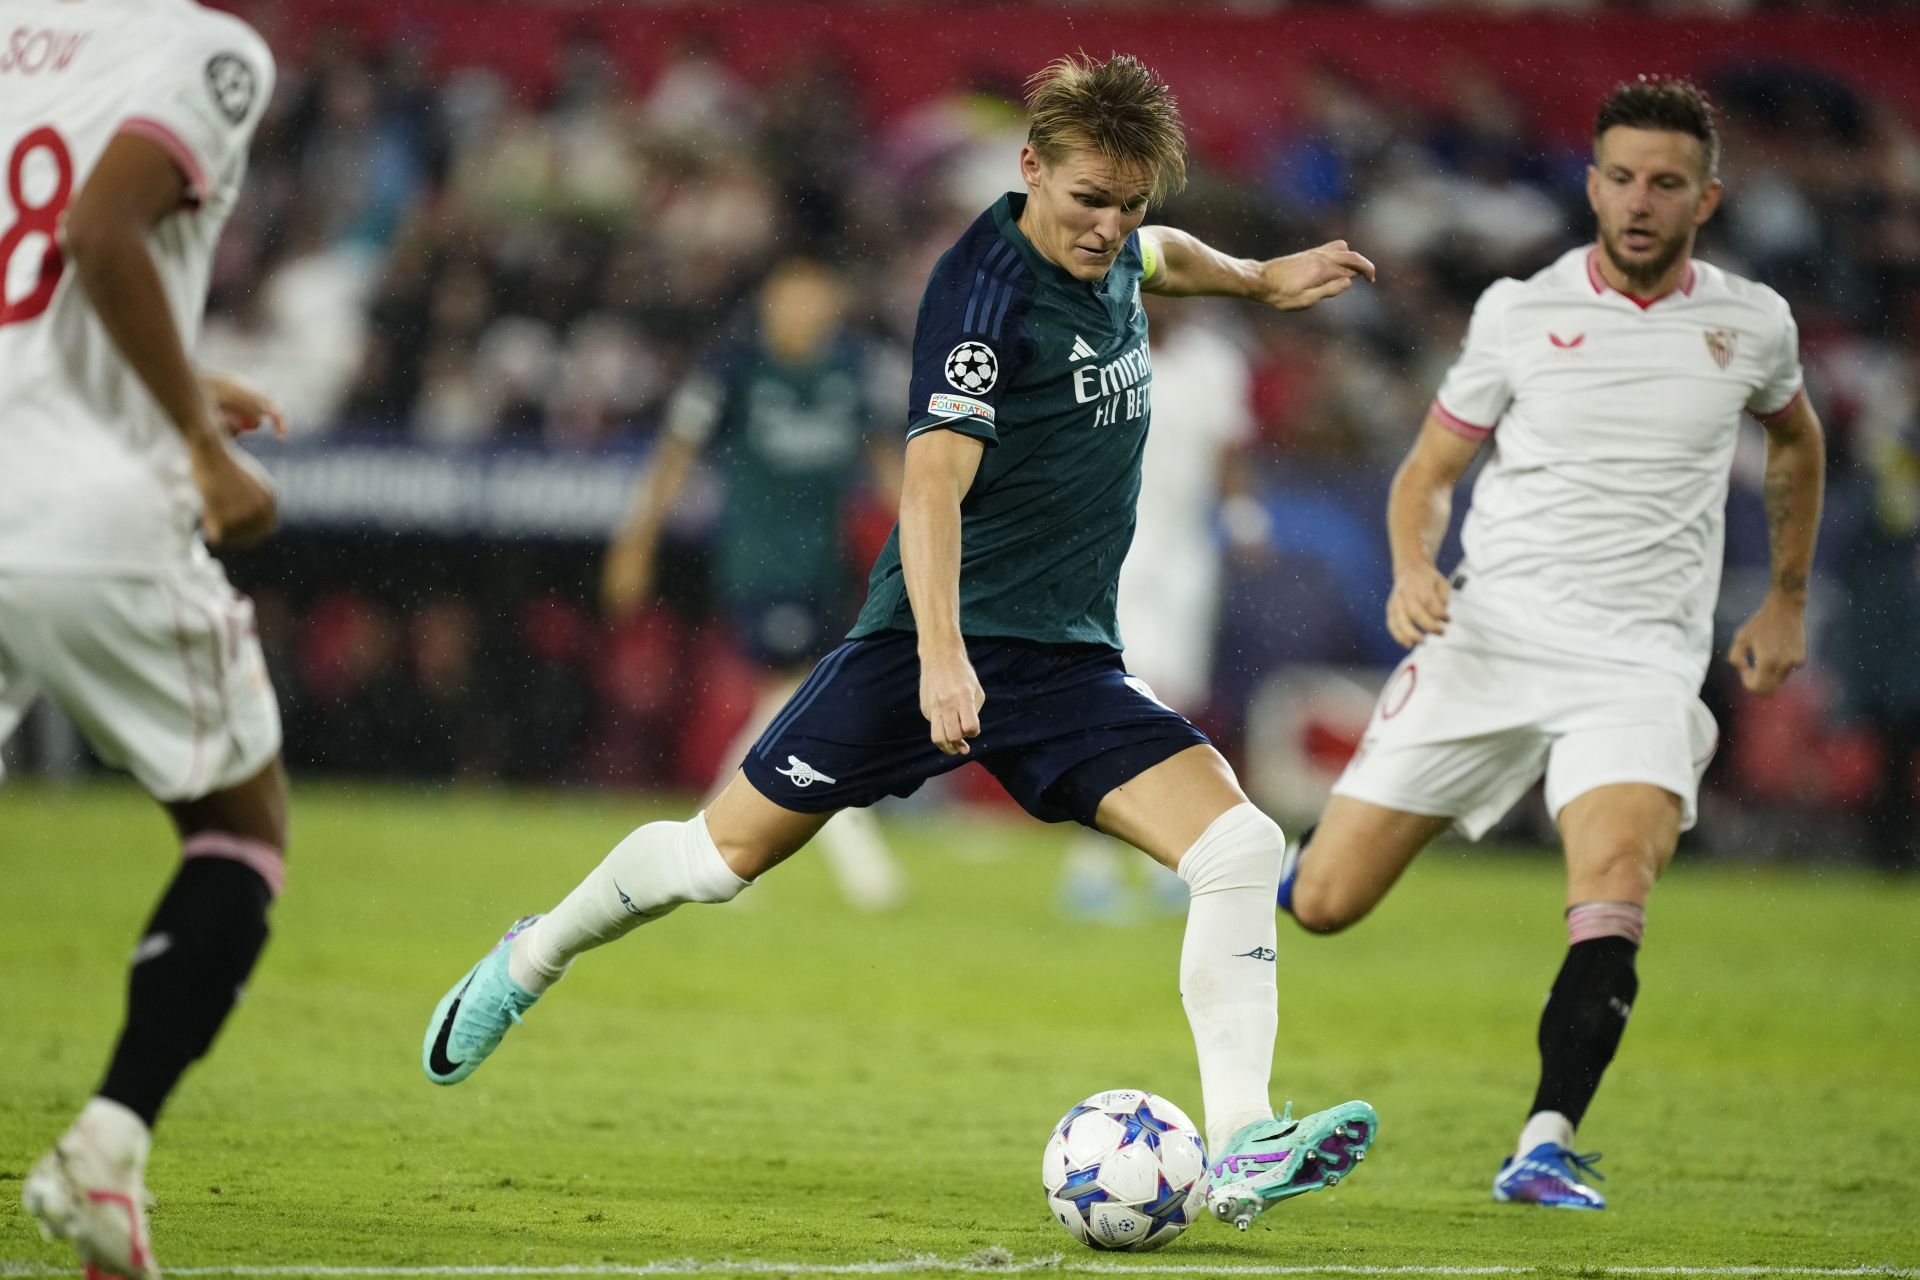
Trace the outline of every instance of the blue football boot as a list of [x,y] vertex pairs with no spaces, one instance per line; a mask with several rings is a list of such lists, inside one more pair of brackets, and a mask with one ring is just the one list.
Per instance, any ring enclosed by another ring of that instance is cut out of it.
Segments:
[[1266,1209],[1284,1199],[1337,1184],[1366,1154],[1377,1133],[1378,1119],[1373,1107],[1362,1101],[1351,1101],[1294,1121],[1290,1102],[1280,1118],[1251,1123],[1234,1133],[1209,1169],[1208,1208],[1217,1218],[1244,1230]]
[[541,917],[537,915],[519,918],[498,942],[440,1001],[425,1032],[422,1053],[423,1068],[430,1081],[444,1086],[458,1083],[471,1074],[497,1047],[509,1027],[522,1021],[523,1014],[540,998],[514,983],[508,973],[508,952],[512,940]]
[[1524,1156],[1509,1157],[1502,1165],[1494,1181],[1492,1190],[1494,1201],[1539,1205],[1543,1207],[1598,1210],[1606,1207],[1606,1200],[1583,1180],[1583,1175],[1604,1181],[1594,1165],[1600,1158],[1599,1153],[1580,1155],[1557,1143],[1547,1142],[1536,1146]]

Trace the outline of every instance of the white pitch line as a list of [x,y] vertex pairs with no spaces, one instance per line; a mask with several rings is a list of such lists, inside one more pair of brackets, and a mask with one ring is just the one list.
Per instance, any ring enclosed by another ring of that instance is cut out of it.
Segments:
[[[329,1280],[365,1280],[377,1277],[417,1278],[506,1277],[641,1277],[719,1275],[883,1275],[928,1272],[984,1274],[1042,1272],[1101,1275],[1223,1275],[1257,1277],[1527,1277],[1576,1270],[1586,1280],[1596,1277],[1872,1277],[1876,1280],[1920,1280],[1920,1268],[1860,1266],[1842,1267],[1766,1266],[1582,1266],[1574,1268],[1498,1265],[1331,1265],[1311,1266],[1175,1264],[1107,1261],[1068,1262],[1056,1254],[1024,1262],[988,1255],[965,1259],[920,1258],[850,1263],[784,1263],[750,1260],[671,1260],[640,1264],[603,1264],[431,1266],[243,1265],[167,1269],[175,1277],[237,1278],[320,1277]],[[0,1280],[70,1280],[72,1269],[49,1269],[34,1263],[0,1260]]]

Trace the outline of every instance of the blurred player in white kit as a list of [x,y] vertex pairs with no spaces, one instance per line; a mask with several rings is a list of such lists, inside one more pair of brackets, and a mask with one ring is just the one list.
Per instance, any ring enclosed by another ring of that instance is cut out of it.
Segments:
[[[231,433],[279,416],[271,402],[233,380],[198,373],[187,358],[202,319],[215,243],[240,191],[247,146],[274,86],[274,61],[258,35],[238,19],[183,0],[33,0],[8,7],[10,36],[0,48],[0,538],[0,741],[11,733],[36,695],[44,692],[77,723],[101,759],[127,770],[167,809],[179,834],[181,863],[132,954],[126,1018],[104,1078],[69,1129],[25,1177],[22,1201],[47,1234],[70,1240],[90,1273],[145,1279],[159,1274],[146,1233],[144,1175],[152,1125],[183,1071],[210,1047],[266,941],[268,907],[282,884],[288,819],[278,713],[246,599],[235,592],[202,540],[242,545],[272,530],[276,502],[263,476],[232,446]],[[83,875],[89,851],[61,850]]]
[[[1191,718],[1205,709],[1210,693],[1223,575],[1222,511],[1236,504],[1259,519],[1243,470],[1231,464],[1252,434],[1252,373],[1243,350],[1193,309],[1150,296],[1145,303],[1152,328],[1154,428],[1147,434],[1136,529],[1120,574],[1117,611],[1127,670],[1146,684],[1158,699]],[[1098,832],[1083,828],[1072,835],[1061,874],[1060,901],[1069,916],[1122,924],[1135,917],[1127,883],[1128,867],[1142,866],[1152,897],[1170,912],[1186,909],[1186,885],[1178,876]]]
[[[1717,743],[1714,720],[1697,695],[1710,660],[1731,460],[1743,414],[1756,417],[1768,433],[1764,499],[1770,542],[1771,588],[1726,655],[1750,691],[1769,695],[1806,660],[1805,603],[1822,501],[1824,447],[1821,427],[1803,392],[1796,322],[1774,291],[1692,258],[1695,233],[1719,205],[1718,138],[1710,103],[1691,83],[1644,78],[1618,87],[1599,110],[1587,187],[1598,237],[1527,280],[1499,280],[1479,298],[1465,343],[1394,482],[1387,513],[1395,579],[1385,614],[1393,636],[1412,650],[1385,686],[1364,739],[1319,823],[1290,854],[1279,903],[1312,932],[1335,932],[1366,916],[1425,845],[1448,828],[1478,839],[1540,778],[1566,852],[1568,950],[1539,1022],[1540,1083],[1516,1146],[1492,1184],[1498,1202],[1600,1210],[1593,1159],[1572,1150],[1573,1136],[1617,1048],[1638,990],[1635,964],[1652,887],[1695,818],[1697,783]],[[1449,578],[1434,565],[1456,482],[1489,438],[1496,447],[1476,482],[1463,533],[1464,557]]]

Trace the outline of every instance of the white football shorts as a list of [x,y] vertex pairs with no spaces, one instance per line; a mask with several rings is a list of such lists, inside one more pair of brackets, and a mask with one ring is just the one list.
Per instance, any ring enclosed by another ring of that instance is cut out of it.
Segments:
[[279,711],[254,627],[252,603],[233,589],[217,561],[206,557],[151,576],[92,576],[0,570],[0,743],[12,734],[36,695],[43,691],[73,719],[101,759],[129,772],[162,803],[196,799],[246,781],[267,765],[281,748]]
[[1673,673],[1542,652],[1520,655],[1473,644],[1456,623],[1445,635],[1429,638],[1400,663],[1383,689],[1359,748],[1332,791],[1403,812],[1450,818],[1461,835],[1478,840],[1544,775],[1547,806],[1555,819],[1570,800],[1604,785],[1635,782],[1662,787],[1682,800],[1682,831],[1697,822],[1697,785],[1717,746],[1718,726],[1694,689]]

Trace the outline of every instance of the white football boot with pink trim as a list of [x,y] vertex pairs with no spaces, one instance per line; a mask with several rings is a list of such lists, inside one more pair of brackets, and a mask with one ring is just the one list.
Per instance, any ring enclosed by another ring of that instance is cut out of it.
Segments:
[[[132,1280],[160,1280],[161,1273],[151,1249],[146,1220],[147,1193],[143,1182],[147,1145],[146,1128],[126,1109],[96,1099],[47,1155],[35,1165],[23,1184],[22,1202],[48,1239],[65,1239],[73,1245],[91,1280],[108,1276]],[[120,1116],[102,1116],[103,1107],[119,1112]]]

